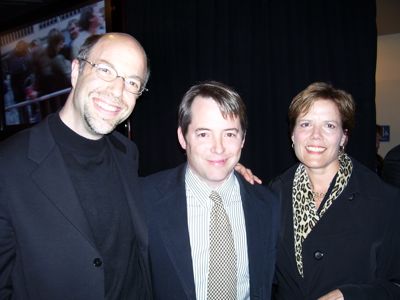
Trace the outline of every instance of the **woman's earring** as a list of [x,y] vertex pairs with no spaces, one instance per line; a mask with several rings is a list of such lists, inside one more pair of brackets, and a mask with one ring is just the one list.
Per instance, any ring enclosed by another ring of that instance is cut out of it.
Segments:
[[292,145],[291,146],[293,150],[294,148],[294,143],[292,141]]
[[339,154],[345,153],[344,152],[344,147],[345,146],[341,145],[339,147]]

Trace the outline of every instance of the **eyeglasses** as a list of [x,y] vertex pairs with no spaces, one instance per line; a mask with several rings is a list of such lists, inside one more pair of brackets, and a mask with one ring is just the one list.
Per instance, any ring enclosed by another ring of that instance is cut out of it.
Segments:
[[105,81],[109,82],[113,81],[117,78],[121,78],[124,82],[126,91],[133,94],[140,96],[144,91],[148,91],[143,84],[141,79],[138,77],[131,77],[127,78],[119,75],[115,69],[109,65],[105,63],[101,63],[97,64],[82,58],[78,59],[89,64],[94,68],[96,73],[99,78]]

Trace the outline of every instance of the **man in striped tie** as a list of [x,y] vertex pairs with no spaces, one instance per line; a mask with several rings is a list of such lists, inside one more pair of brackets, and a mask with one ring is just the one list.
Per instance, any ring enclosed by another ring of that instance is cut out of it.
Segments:
[[234,166],[238,163],[245,140],[247,121],[245,106],[240,96],[231,88],[219,82],[209,81],[192,86],[184,96],[179,108],[178,119],[178,139],[181,146],[186,152],[187,162],[173,169],[164,171],[145,178],[143,182],[143,199],[146,204],[147,220],[149,228],[149,251],[154,299],[219,299],[223,300],[238,299],[270,299],[274,269],[279,217],[278,201],[268,189],[261,185],[254,186],[248,183],[234,171]]

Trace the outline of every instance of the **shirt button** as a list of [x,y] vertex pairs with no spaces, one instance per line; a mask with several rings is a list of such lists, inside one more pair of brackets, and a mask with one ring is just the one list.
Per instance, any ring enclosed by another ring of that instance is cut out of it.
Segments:
[[99,267],[102,266],[102,262],[103,263],[101,259],[100,258],[96,258],[93,260],[93,264],[95,267]]
[[321,260],[323,258],[324,254],[324,253],[320,251],[316,251],[314,254],[314,258],[317,260]]

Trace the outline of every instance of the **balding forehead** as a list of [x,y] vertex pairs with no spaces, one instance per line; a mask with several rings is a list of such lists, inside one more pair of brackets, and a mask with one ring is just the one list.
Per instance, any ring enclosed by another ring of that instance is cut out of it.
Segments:
[[108,44],[112,45],[115,43],[123,42],[125,46],[132,46],[132,50],[139,52],[143,57],[145,61],[145,62],[147,66],[147,56],[145,51],[141,44],[132,36],[128,34],[124,33],[107,33],[99,40],[98,45],[99,46],[106,44]]
[[100,40],[100,41],[102,40],[107,41],[105,40],[114,41],[122,40],[126,42],[130,42],[143,51],[141,52],[145,52],[143,48],[139,42],[132,36],[128,34],[124,33],[106,33]]

